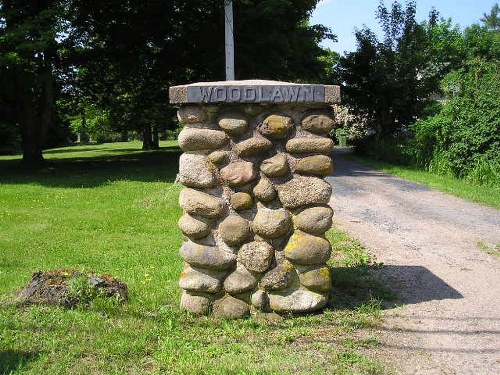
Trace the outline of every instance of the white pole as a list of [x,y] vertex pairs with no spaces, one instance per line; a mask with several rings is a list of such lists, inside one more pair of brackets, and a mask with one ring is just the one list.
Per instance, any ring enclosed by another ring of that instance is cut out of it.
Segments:
[[233,80],[235,79],[234,68],[234,48],[233,25],[233,8],[231,0],[224,0],[225,14],[225,44],[226,78],[227,81]]

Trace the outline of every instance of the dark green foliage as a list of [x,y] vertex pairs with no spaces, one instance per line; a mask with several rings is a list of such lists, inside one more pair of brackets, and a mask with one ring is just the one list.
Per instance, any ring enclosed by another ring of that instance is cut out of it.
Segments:
[[440,110],[436,115],[417,122],[414,127],[415,135],[415,147],[419,154],[423,164],[439,173],[448,173],[458,177],[466,177],[479,184],[488,183],[500,183],[500,63],[498,59],[488,61],[483,59],[476,58],[471,60],[461,69],[448,74],[443,81],[443,88],[450,98],[444,102]]
[[19,128],[15,124],[7,122],[0,122],[0,155],[15,153],[20,152],[21,142],[19,131]]
[[409,166],[417,164],[419,159],[418,152],[406,142],[399,141],[395,139],[388,138],[376,141],[374,136],[369,136],[355,142],[356,152],[367,156],[371,159],[379,161],[384,161],[396,164]]
[[254,0],[235,2],[235,29],[236,73],[237,79],[245,79],[254,78],[293,81],[297,80],[323,83],[331,77],[327,76],[328,65],[331,52],[320,47],[319,43],[324,39],[337,40],[329,29],[321,25],[310,26],[307,19],[318,1],[314,0]]

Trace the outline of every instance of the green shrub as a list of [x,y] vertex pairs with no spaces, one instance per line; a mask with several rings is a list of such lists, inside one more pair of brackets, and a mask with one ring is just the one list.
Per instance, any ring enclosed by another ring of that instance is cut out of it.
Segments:
[[426,168],[428,171],[441,176],[453,177],[454,175],[451,161],[449,160],[449,156],[447,152],[439,149],[435,149],[428,163]]
[[500,158],[500,87],[500,60],[487,61],[477,58],[468,62],[464,69],[452,72],[446,76],[442,83],[443,90],[449,98],[442,104],[439,112],[433,116],[416,122],[412,129],[415,134],[413,144],[416,156],[416,164],[438,174],[450,175],[461,178],[466,178],[478,184],[491,184],[498,179],[498,165]]

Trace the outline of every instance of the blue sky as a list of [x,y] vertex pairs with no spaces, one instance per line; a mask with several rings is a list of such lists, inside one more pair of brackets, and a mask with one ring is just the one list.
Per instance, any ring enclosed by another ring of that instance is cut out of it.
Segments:
[[[323,45],[342,54],[345,51],[353,51],[356,47],[354,32],[354,28],[360,28],[365,24],[371,29],[377,32],[379,30],[377,21],[374,16],[380,0],[321,0],[313,14],[311,20],[311,24],[322,24],[331,28],[334,33],[337,34],[339,42],[335,43],[327,42]],[[417,19],[421,21],[425,20],[432,7],[439,11],[441,16],[445,18],[451,18],[454,24],[458,24],[462,27],[465,27],[480,20],[484,13],[489,13],[492,7],[499,0],[417,0]],[[385,4],[389,7],[393,1],[391,0],[385,0]],[[401,4],[406,1],[400,0]]]

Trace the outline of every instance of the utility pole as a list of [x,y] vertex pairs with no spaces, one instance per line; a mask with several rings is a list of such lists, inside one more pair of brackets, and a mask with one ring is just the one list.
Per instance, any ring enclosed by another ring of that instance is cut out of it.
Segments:
[[226,74],[226,81],[230,81],[235,79],[234,66],[234,51],[233,12],[232,0],[224,0],[225,20],[225,52]]

